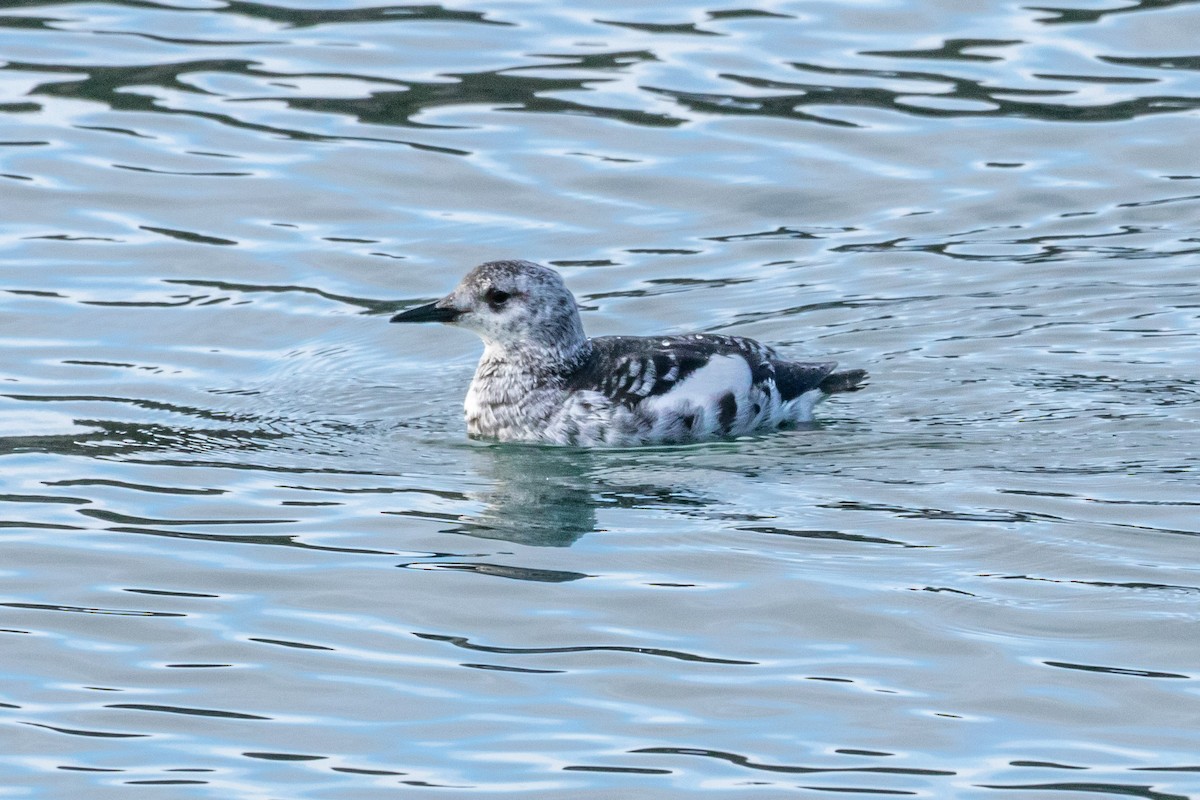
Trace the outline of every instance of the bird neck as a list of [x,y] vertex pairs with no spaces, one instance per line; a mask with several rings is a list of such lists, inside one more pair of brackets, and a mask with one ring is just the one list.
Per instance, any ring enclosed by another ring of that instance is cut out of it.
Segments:
[[485,339],[485,349],[480,361],[481,366],[486,364],[497,370],[508,371],[517,371],[546,376],[569,372],[586,357],[591,348],[591,343],[579,330],[577,336],[565,336],[561,339],[547,342],[504,342]]
[[560,409],[570,374],[587,358],[593,345],[585,339],[570,350],[539,348],[533,353],[492,342],[487,342],[464,402],[464,409],[469,435],[488,438],[527,440],[537,437],[548,420]]

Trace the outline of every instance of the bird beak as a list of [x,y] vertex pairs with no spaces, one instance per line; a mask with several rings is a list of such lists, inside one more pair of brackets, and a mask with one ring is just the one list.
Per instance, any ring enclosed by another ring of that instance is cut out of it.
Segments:
[[389,322],[452,322],[464,313],[451,305],[448,297],[436,302],[408,309],[392,317]]

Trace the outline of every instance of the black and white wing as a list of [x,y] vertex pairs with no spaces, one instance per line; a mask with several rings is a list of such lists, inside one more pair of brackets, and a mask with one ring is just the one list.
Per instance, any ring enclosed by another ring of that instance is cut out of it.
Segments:
[[567,385],[568,389],[596,391],[614,402],[631,408],[648,399],[665,395],[702,370],[716,357],[735,356],[746,362],[748,383],[743,391],[752,386],[779,393],[781,400],[786,401],[820,385],[835,365],[831,363],[804,364],[779,360],[774,350],[754,340],[741,337],[709,334],[691,334],[682,336],[648,337],[613,336],[592,338],[590,355],[571,375]]

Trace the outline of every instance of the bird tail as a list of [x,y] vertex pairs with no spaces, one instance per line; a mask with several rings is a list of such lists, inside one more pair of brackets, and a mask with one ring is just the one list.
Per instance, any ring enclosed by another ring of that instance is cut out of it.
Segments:
[[863,389],[868,375],[865,369],[854,369],[831,373],[821,381],[819,388],[827,394],[850,392]]

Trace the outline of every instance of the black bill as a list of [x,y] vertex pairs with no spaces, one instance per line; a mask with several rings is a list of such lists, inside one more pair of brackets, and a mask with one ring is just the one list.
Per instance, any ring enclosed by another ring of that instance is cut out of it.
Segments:
[[451,322],[461,315],[460,310],[439,306],[438,301],[406,310],[392,317],[389,322]]

